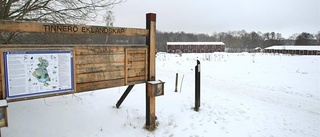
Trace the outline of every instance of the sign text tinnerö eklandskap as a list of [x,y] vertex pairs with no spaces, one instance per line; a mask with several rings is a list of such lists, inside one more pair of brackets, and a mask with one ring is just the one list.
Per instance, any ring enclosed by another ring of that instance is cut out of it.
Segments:
[[87,26],[79,26],[81,27],[74,25],[43,25],[46,32],[61,32],[76,33],[80,32],[85,33],[93,33],[100,34],[98,33],[115,34],[120,34],[124,32],[126,30],[123,28],[113,28],[105,27]]

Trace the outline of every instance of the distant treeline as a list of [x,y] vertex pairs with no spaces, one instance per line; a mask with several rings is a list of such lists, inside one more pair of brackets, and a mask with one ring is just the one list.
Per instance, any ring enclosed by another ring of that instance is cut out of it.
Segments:
[[320,31],[316,34],[312,34],[304,32],[300,34],[294,34],[287,39],[284,39],[280,33],[270,32],[264,33],[252,31],[253,32],[247,32],[243,30],[241,31],[234,31],[215,33],[211,35],[205,34],[199,34],[180,32],[165,32],[157,31],[157,37],[156,42],[157,40],[158,51],[166,51],[166,42],[224,42],[229,52],[238,52],[242,51],[251,50],[257,47],[265,48],[274,45],[320,45]]
[[[252,31],[253,32],[247,32],[243,30],[241,31],[234,31],[215,33],[211,35],[205,34],[199,34],[180,32],[167,32],[157,31],[156,37],[157,51],[160,52],[166,52],[166,43],[169,42],[224,42],[229,52],[233,52],[250,51],[257,47],[265,48],[274,45],[320,45],[320,31],[316,34],[312,34],[304,32],[300,34],[294,34],[287,39],[284,39],[280,33],[270,32],[264,33]],[[86,35],[64,34],[35,33],[34,33],[0,33],[0,44],[145,44],[147,38],[143,37],[133,37],[119,36],[97,35]]]

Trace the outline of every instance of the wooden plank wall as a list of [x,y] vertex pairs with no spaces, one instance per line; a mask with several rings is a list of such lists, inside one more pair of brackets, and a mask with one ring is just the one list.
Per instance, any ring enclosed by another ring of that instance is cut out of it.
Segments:
[[77,46],[75,49],[75,67],[76,91],[79,92],[108,88],[129,85],[141,83],[145,83],[146,79],[146,66],[147,58],[146,60],[147,51],[147,47],[136,47],[132,46],[128,47],[124,46],[117,47],[119,46]]
[[28,22],[6,21],[0,21],[0,32],[28,32],[28,33],[32,32],[39,33],[53,33],[74,34],[100,34],[105,35],[126,36],[147,36],[149,32],[147,29],[133,28],[110,27],[102,26],[90,26],[86,25],[64,24],[58,24],[46,23]]
[[136,83],[138,81],[144,81],[144,83],[147,79],[147,49],[133,49],[131,48],[126,50],[126,73],[125,71],[126,77],[125,84],[127,85],[131,85]]
[[[77,45],[73,46],[49,45],[26,45],[22,46],[18,45],[0,45],[0,50],[3,48],[7,49],[32,50],[38,50],[42,49],[46,50],[63,49],[73,49],[75,53],[74,62],[75,88],[75,92],[82,92],[100,89],[104,89],[114,87],[130,85],[144,83],[147,81],[147,70],[148,65],[147,60],[147,46],[117,46],[95,45]],[[2,84],[0,84],[0,95],[2,92]],[[0,58],[0,63],[3,67],[4,63],[3,65]],[[2,76],[0,79],[0,83],[2,83]],[[1,70],[0,75],[1,77]]]

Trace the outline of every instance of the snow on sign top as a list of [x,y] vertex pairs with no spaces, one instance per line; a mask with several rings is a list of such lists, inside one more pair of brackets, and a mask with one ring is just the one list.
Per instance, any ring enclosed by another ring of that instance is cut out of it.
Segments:
[[300,46],[288,45],[275,45],[277,46],[273,46],[265,48],[266,49],[282,50],[313,50],[320,51],[320,45],[308,46],[304,46],[298,45]]
[[167,45],[226,45],[222,42],[167,42]]
[[8,106],[7,101],[5,100],[0,100],[0,107],[4,107]]
[[148,83],[153,84],[157,84],[164,83],[160,80],[156,81],[148,81]]

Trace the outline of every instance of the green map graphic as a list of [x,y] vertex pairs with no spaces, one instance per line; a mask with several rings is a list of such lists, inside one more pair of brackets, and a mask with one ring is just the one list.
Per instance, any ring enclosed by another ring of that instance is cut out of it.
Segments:
[[49,66],[49,62],[47,60],[40,57],[41,58],[38,58],[39,63],[37,64],[38,68],[36,68],[34,72],[32,74],[39,82],[44,83],[44,86],[48,86],[49,85],[48,81],[50,81],[50,78],[48,72],[46,68]]

